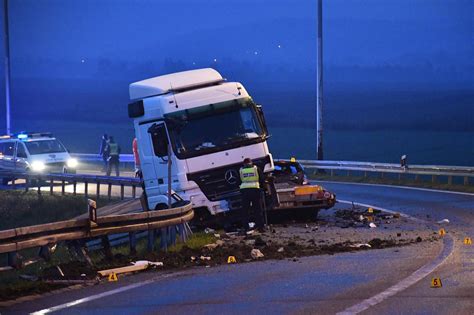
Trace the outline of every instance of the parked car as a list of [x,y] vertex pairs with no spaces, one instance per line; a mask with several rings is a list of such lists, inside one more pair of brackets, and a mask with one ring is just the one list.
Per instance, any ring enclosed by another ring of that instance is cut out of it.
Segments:
[[19,133],[19,134],[3,136],[0,137],[0,172],[5,173],[0,175],[3,185],[9,182],[12,178],[4,176],[6,172],[17,172],[50,173],[76,173],[76,169],[78,165],[78,161],[70,156],[69,152],[61,142],[50,133]]

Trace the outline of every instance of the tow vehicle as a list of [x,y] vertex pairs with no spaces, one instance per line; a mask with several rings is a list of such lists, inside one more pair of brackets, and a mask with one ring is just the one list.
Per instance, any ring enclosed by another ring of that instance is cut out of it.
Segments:
[[129,117],[133,119],[135,133],[137,140],[145,193],[149,209],[158,209],[167,208],[168,179],[170,179],[171,189],[184,199],[192,202],[195,211],[204,210],[212,215],[241,207],[239,187],[239,171],[244,158],[249,158],[266,173],[273,171],[273,159],[267,145],[268,133],[262,108],[254,102],[241,83],[235,82],[227,82],[215,69],[207,68],[164,75],[130,84],[129,92],[132,102],[128,106]]
[[[45,173],[76,173],[76,169],[78,165],[78,161],[71,157],[64,145],[50,133],[34,133],[24,132],[12,135],[0,136],[0,171],[7,172],[22,172]],[[4,176],[1,179],[3,184],[7,184],[12,179]]]

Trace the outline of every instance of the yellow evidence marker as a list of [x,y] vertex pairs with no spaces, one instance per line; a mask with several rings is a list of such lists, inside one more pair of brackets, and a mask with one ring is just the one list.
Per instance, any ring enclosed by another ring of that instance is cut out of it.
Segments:
[[114,282],[118,281],[118,277],[117,277],[116,273],[111,273],[110,275],[109,273],[108,281],[110,282]]
[[368,213],[373,213],[374,212],[372,207],[369,207],[368,209]]
[[235,256],[229,256],[227,262],[228,264],[235,263],[236,263],[236,259]]
[[431,288],[440,288],[442,287],[442,283],[440,278],[432,278],[431,283]]
[[467,245],[472,245],[472,241],[470,237],[466,237],[464,240],[464,244]]
[[442,236],[444,236],[446,233],[447,232],[443,229],[445,228],[441,228],[439,231],[439,235]]

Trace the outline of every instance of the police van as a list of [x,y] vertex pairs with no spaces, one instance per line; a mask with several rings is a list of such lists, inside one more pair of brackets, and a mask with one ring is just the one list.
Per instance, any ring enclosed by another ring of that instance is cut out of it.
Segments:
[[[46,174],[53,173],[76,173],[76,169],[78,165],[78,161],[70,156],[68,151],[63,144],[50,133],[27,133],[23,132],[15,135],[0,136],[0,172],[23,172],[42,173]],[[0,178],[5,185],[12,178],[8,178],[0,174]]]

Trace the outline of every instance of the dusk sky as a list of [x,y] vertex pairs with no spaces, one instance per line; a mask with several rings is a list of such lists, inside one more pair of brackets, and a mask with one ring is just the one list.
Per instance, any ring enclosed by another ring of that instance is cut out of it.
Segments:
[[[128,100],[128,85],[132,82],[166,73],[204,67],[215,67],[228,79],[243,82],[256,101],[264,105],[270,127],[289,126],[292,122],[312,129],[315,125],[316,32],[316,1],[213,0],[207,1],[181,0],[9,0],[12,85],[12,117],[14,130],[41,129],[46,125],[66,139],[75,150],[91,150],[73,139],[78,122],[92,121],[100,123],[89,127],[92,137],[100,136],[106,123],[113,128],[131,125],[125,110]],[[330,130],[416,129],[421,130],[474,130],[474,69],[473,24],[474,0],[324,0],[324,124]],[[4,89],[0,89],[0,129],[5,125]],[[289,114],[287,108],[288,104],[297,104]],[[133,134],[127,134],[121,137],[128,142]],[[60,124],[70,120],[67,129]]]

